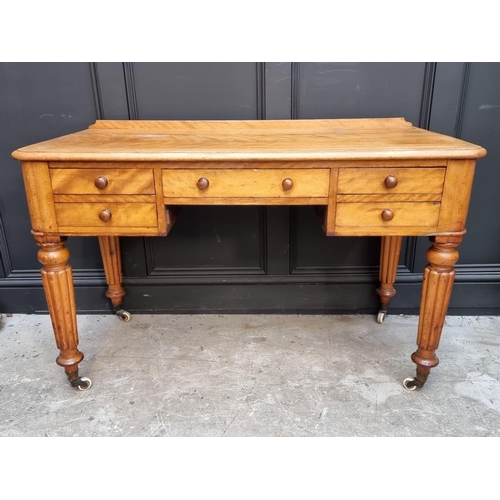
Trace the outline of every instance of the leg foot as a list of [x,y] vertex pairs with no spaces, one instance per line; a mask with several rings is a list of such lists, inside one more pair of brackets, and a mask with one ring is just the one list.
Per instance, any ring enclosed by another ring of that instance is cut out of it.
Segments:
[[380,285],[376,292],[380,298],[380,309],[377,318],[377,323],[383,323],[388,310],[391,298],[396,295],[396,291],[393,286],[396,279],[402,241],[402,236],[386,236],[381,239],[380,265],[379,272]]
[[126,294],[122,286],[122,279],[120,249],[119,238],[114,236],[99,236],[98,239],[108,287],[106,294],[107,297],[110,298],[117,316],[124,321],[129,321],[131,317],[129,312],[123,310],[121,305],[123,296]]
[[456,248],[462,239],[462,235],[451,235],[447,236],[437,236],[429,237],[432,245],[427,254],[428,264],[424,271],[420,309],[417,344],[417,349],[410,357],[417,366],[415,381],[418,387],[423,387],[430,373],[431,369],[438,365],[439,361],[436,355],[451,295],[455,273],[453,267],[458,259],[458,252]]
[[84,356],[78,349],[78,336],[72,272],[70,265],[68,264],[69,252],[65,245],[66,238],[48,236],[38,233],[34,233],[37,245],[41,247],[38,253],[38,257],[43,266],[41,272],[43,284],[54,332],[56,343],[60,353],[56,360],[57,364],[64,368],[70,382],[78,378],[78,366]]

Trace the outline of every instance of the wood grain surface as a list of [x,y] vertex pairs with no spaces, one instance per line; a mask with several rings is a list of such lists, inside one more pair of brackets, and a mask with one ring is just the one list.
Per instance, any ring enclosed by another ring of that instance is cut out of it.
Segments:
[[[338,194],[351,194],[386,193],[391,195],[398,193],[442,193],[445,174],[445,168],[390,168],[356,168],[340,169],[338,183]],[[385,180],[390,176],[394,177],[397,181],[396,187],[386,187]]]
[[78,364],[84,357],[77,347],[76,311],[69,253],[64,244],[66,235],[98,235],[109,289],[107,294],[118,307],[124,294],[121,284],[121,262],[118,236],[149,235],[166,235],[174,223],[181,205],[316,205],[327,236],[382,236],[379,296],[382,310],[386,310],[393,295],[403,236],[433,235],[424,276],[417,350],[411,357],[417,365],[417,375],[413,382],[422,388],[432,367],[437,365],[436,351],[452,289],[457,252],[465,227],[476,159],[487,154],[482,147],[415,127],[401,118],[351,120],[219,121],[98,121],[87,130],[16,150],[12,156],[23,161],[23,172],[31,219],[40,253],[43,281],[60,355],[57,362],[64,367],[72,384],[78,376]]
[[[224,169],[174,170],[165,169],[163,173],[163,193],[166,198],[174,198],[178,197],[187,198],[191,197],[210,198],[252,197],[267,198],[277,197],[284,198],[303,197],[328,198],[330,169],[305,169],[301,170],[271,169],[232,170]],[[201,190],[197,184],[198,179],[206,179],[209,186]],[[289,179],[293,185],[292,189],[287,190],[282,186],[285,179]]]
[[99,122],[86,130],[18,149],[13,153],[13,157],[20,160],[83,161],[132,161],[183,160],[188,161],[211,160],[223,161],[228,160],[351,160],[455,158],[480,158],[487,152],[479,146],[451,137],[414,127],[400,118],[387,119],[339,120],[280,120],[173,122],[164,121],[150,122],[133,121]]

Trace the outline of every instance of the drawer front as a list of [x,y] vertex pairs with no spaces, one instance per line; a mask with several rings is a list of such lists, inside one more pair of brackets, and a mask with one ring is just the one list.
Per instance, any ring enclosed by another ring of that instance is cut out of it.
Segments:
[[157,215],[156,204],[148,203],[55,203],[55,209],[57,222],[60,227],[132,227],[157,227]]
[[51,169],[50,172],[53,193],[57,195],[85,194],[108,195],[131,194],[155,194],[153,170],[143,169],[114,169],[104,168],[102,169]]
[[440,207],[440,203],[436,202],[391,202],[387,203],[337,203],[336,226],[343,227],[424,227],[431,229],[436,227],[438,222]]
[[234,170],[228,169],[199,169],[193,170],[181,169],[179,170],[163,170],[163,193],[165,198],[270,198],[291,197],[324,198],[328,197],[330,169],[244,169]]
[[339,171],[338,186],[338,193],[341,194],[404,194],[408,193],[421,194],[442,193],[445,175],[445,168],[341,168]]

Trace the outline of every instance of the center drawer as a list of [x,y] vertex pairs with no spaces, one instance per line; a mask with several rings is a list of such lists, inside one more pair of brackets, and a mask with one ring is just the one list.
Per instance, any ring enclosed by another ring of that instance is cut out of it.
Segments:
[[163,170],[162,176],[163,182],[163,193],[165,198],[278,198],[283,197],[328,198],[330,169],[267,169],[181,169]]

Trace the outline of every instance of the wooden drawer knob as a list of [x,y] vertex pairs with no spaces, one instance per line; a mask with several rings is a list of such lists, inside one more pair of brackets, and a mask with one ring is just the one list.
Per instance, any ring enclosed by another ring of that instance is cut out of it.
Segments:
[[197,187],[201,190],[207,189],[209,186],[209,181],[207,178],[203,177],[197,181]]
[[384,183],[387,188],[393,188],[397,186],[398,182],[397,178],[396,177],[392,175],[388,175],[385,179]]
[[100,220],[104,222],[108,222],[111,218],[112,217],[112,213],[108,210],[102,210],[99,214],[99,216]]
[[390,221],[393,219],[394,215],[394,213],[389,209],[385,209],[381,214],[383,220],[386,221]]
[[108,179],[104,176],[100,176],[96,178],[94,183],[97,188],[99,189],[103,189],[107,187],[108,185]]
[[285,191],[287,191],[291,190],[293,186],[293,182],[292,179],[288,178],[285,178],[282,183],[282,186]]

